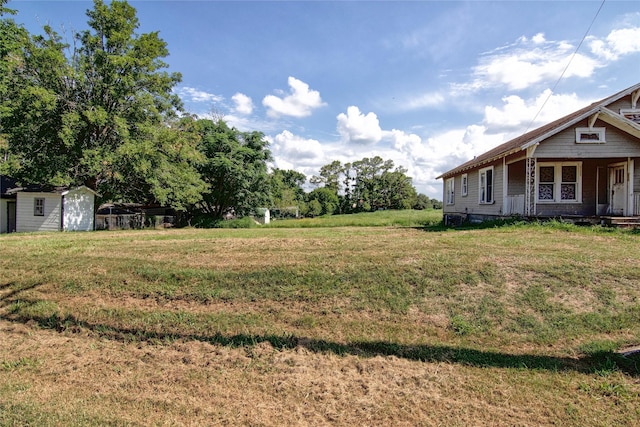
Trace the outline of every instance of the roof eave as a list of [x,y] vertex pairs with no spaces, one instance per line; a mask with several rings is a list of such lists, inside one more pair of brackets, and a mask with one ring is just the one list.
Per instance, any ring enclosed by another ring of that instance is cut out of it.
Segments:
[[69,193],[76,190],[83,189],[88,191],[94,194],[94,196],[96,196],[100,197],[101,195],[95,191],[88,187],[84,185],[80,186],[69,189],[66,190],[61,193],[62,196],[66,196]]
[[495,161],[519,152],[523,150],[522,146],[504,152],[495,156],[470,164],[466,166],[456,168],[438,176],[436,179],[445,178],[450,177],[448,176],[456,175],[462,172],[470,170],[475,169],[484,165],[495,162]]
[[[507,156],[519,151],[526,150],[531,147],[538,144],[556,134],[574,125],[578,122],[587,118],[598,112],[607,110],[610,117],[615,117],[615,113],[604,107],[626,96],[632,94],[636,103],[640,96],[640,83],[639,83],[591,105],[585,112],[558,126],[553,127],[548,131],[529,140],[518,148],[512,148],[489,158],[481,160],[477,162],[466,162],[462,165],[455,168],[440,175],[435,179],[446,178],[468,170],[473,169]],[[622,117],[618,121],[628,127],[640,129],[640,128],[627,119]],[[570,114],[554,122],[560,122]],[[508,140],[505,144],[509,144]],[[510,141],[515,141],[516,138]],[[531,132],[537,131],[535,129]]]

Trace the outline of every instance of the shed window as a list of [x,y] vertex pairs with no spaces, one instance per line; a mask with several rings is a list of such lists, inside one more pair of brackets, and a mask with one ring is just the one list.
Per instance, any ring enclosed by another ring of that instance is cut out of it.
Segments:
[[43,198],[35,198],[34,201],[34,216],[44,216],[44,211],[45,199]]
[[493,166],[487,168],[479,170],[479,204],[488,204],[493,203],[493,192],[494,186],[493,173],[494,169]]

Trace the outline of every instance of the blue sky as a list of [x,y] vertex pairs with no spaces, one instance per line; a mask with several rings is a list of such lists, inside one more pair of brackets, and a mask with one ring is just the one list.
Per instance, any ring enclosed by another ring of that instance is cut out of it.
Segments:
[[[129,1],[137,9],[141,33],[157,31],[168,44],[170,70],[182,73],[182,83],[175,88],[189,112],[205,118],[214,111],[240,130],[261,130],[270,142],[275,167],[298,170],[311,178],[324,165],[338,159],[343,163],[377,155],[407,169],[418,191],[442,200],[442,183],[434,178],[445,171],[509,139],[634,84],[640,82],[640,2],[630,1],[433,1],[191,1]],[[7,6],[19,10],[14,19],[35,34],[45,23],[67,35],[87,28],[85,11],[93,6],[91,1],[54,1],[12,0]]]

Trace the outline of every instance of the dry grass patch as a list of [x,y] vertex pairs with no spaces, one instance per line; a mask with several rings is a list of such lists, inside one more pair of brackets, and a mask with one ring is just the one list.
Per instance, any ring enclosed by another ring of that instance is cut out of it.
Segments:
[[382,228],[203,230],[0,236],[0,425],[354,425],[632,425],[640,416],[640,387],[637,364],[614,353],[617,349],[640,342],[640,236],[629,233],[516,226],[485,230],[427,232],[416,229]]
[[[96,425],[119,423],[139,425],[327,425],[351,425],[362,423],[369,425],[461,425],[471,421],[476,425],[591,425],[594,419],[623,426],[635,414],[633,391],[619,374],[611,375],[604,381],[585,374],[559,373],[554,375],[525,369],[478,368],[442,362],[433,363],[413,361],[392,356],[366,358],[312,352],[302,347],[279,351],[267,343],[245,348],[228,348],[195,341],[181,342],[160,346],[138,343],[125,344],[82,336],[39,331],[36,336],[30,328],[0,323],[4,345],[0,355],[4,360],[9,352],[40,360],[39,366],[3,373],[2,403],[5,415],[19,421],[22,416],[30,417],[15,402],[28,402],[44,423],[50,425],[80,425],[87,421]],[[627,387],[626,395],[611,396],[604,390],[618,385]],[[76,422],[68,415],[83,413],[82,422]]]

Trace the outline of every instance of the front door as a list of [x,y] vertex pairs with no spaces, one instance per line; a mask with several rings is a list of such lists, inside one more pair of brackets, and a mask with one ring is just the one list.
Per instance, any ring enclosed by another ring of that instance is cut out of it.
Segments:
[[610,211],[611,215],[618,215],[622,216],[626,215],[627,205],[627,168],[626,164],[618,164],[610,166]]

